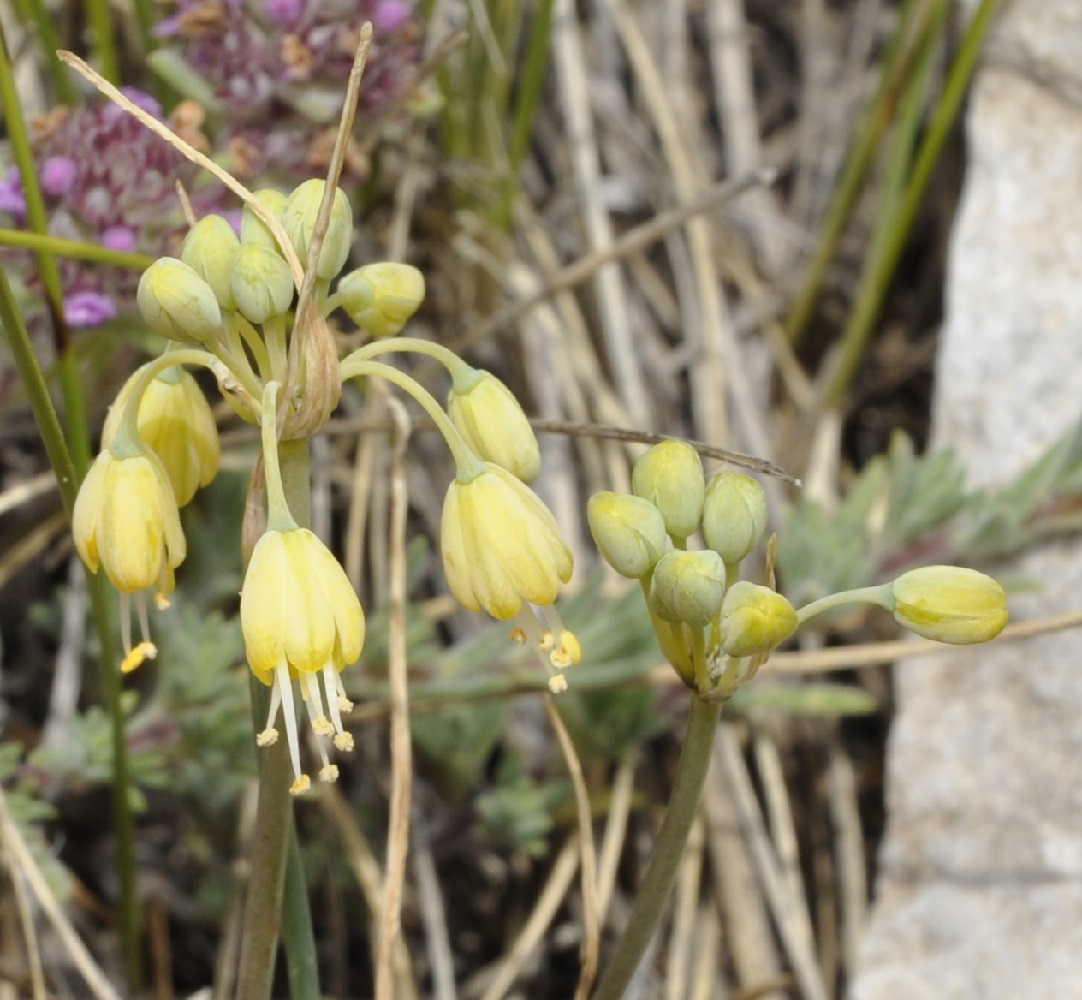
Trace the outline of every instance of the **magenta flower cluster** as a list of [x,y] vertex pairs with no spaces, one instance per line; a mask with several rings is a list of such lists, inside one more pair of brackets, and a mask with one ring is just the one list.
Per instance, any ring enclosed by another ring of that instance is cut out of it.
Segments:
[[[216,182],[208,185],[206,177],[162,140],[117,107],[103,101],[91,107],[57,110],[36,124],[33,140],[38,180],[47,206],[49,234],[60,238],[98,244],[119,251],[138,251],[155,257],[173,250],[187,227],[175,185],[179,181],[188,192],[198,215],[217,209],[225,192]],[[64,294],[63,308],[68,324],[75,328],[97,326],[133,306],[137,272],[58,257]],[[2,261],[26,293],[28,303],[41,302],[40,277],[29,253],[5,248]],[[7,225],[25,226],[26,200],[18,169],[12,168],[0,182],[0,213],[8,215]],[[159,118],[162,110],[153,98],[129,87],[125,95]],[[45,314],[30,307],[27,316],[32,325]]]
[[[359,121],[372,120],[403,90],[421,53],[421,33],[410,3],[395,0],[178,0],[175,12],[160,23],[155,32],[198,82],[189,95],[212,94],[225,132],[216,136],[219,147],[233,149],[232,171],[239,176],[278,179],[288,184],[324,174],[361,26],[367,20],[373,23],[373,38],[361,88],[358,112]],[[363,178],[365,164],[348,161],[343,178],[346,185]]]

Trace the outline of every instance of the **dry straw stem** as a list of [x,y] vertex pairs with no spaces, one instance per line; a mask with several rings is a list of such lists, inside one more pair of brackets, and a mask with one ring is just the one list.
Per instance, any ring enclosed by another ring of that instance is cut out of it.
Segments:
[[600,946],[600,918],[597,879],[597,860],[593,832],[591,804],[580,761],[571,738],[559,714],[552,696],[546,693],[545,702],[547,712],[561,748],[574,788],[578,820],[581,855],[581,878],[583,913],[583,939],[581,947],[581,972],[574,996],[575,1000],[586,1000],[596,975]]
[[391,467],[390,579],[388,641],[388,677],[390,686],[391,722],[392,785],[390,798],[386,869],[383,887],[383,902],[379,924],[376,978],[376,1000],[394,1000],[393,951],[400,929],[402,891],[408,850],[412,757],[409,717],[408,689],[406,528],[408,509],[408,494],[404,456],[410,433],[409,418],[403,403],[389,395],[387,405],[397,425]]
[[33,1000],[43,1000],[47,995],[44,974],[33,914],[22,874],[15,853],[11,848],[5,835],[3,839],[3,855],[13,892],[18,917],[25,938],[27,962],[29,966],[31,989]]
[[21,877],[25,879],[37,901],[92,995],[98,1000],[121,1000],[120,996],[95,962],[69,921],[49,887],[10,813],[5,793],[0,787],[0,836]]
[[432,1000],[456,1000],[454,959],[437,869],[426,837],[418,837],[415,832],[412,842],[411,858],[425,937],[432,981]]
[[606,826],[603,834],[598,866],[598,903],[599,919],[603,927],[617,874],[617,870],[624,846],[634,789],[635,757],[630,755],[619,762],[612,784]]
[[570,837],[556,858],[544,887],[535,904],[534,908],[508,953],[497,964],[491,981],[481,996],[481,1000],[502,1000],[511,987],[554,918],[568,891],[578,866],[580,854],[577,835]]

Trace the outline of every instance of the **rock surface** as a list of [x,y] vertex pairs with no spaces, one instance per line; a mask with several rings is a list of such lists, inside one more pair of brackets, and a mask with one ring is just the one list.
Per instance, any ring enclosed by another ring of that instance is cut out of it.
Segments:
[[[1071,632],[952,652],[897,667],[898,712],[891,739],[888,781],[889,819],[872,917],[863,940],[851,1000],[1053,1000],[1082,994],[1082,696],[1082,636]],[[977,80],[968,114],[969,164],[962,206],[952,241],[946,319],[937,373],[936,444],[958,450],[974,484],[1000,483],[1012,477],[1079,418],[1082,400],[1082,5],[1075,0],[1017,0],[1005,8]],[[1059,542],[995,570],[1001,578],[1039,580],[1045,589],[1010,600],[1013,620],[1041,617],[1082,606],[1082,545]]]

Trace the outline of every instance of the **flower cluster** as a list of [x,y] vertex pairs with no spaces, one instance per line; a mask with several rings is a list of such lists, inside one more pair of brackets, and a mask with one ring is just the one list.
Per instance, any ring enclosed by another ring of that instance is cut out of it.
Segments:
[[[764,489],[755,479],[737,472],[721,472],[706,482],[698,452],[682,441],[666,441],[649,450],[633,467],[633,495],[599,492],[589,502],[587,519],[601,555],[620,575],[640,581],[660,647],[685,684],[709,699],[728,699],[803,622],[839,606],[856,603],[874,604],[889,610],[899,624],[921,636],[944,643],[971,644],[995,638],[1007,623],[1006,594],[996,581],[976,571],[952,566],[923,567],[907,572],[892,582],[831,595],[797,610],[775,589],[739,579],[740,563],[757,547],[765,531],[767,509]],[[688,540],[700,532],[705,546],[694,550]]]
[[[534,644],[556,692],[567,686],[561,671],[580,659],[581,650],[552,607],[572,571],[572,557],[549,510],[525,483],[539,472],[538,444],[518,402],[500,382],[432,342],[397,335],[424,298],[424,278],[405,263],[368,264],[339,277],[351,250],[353,222],[344,193],[310,180],[286,194],[267,189],[249,197],[237,232],[220,216],[206,215],[189,230],[177,257],[159,257],[141,276],[136,298],[146,325],[171,343],[161,357],[144,365],[123,388],[106,423],[103,450],[78,495],[74,528],[77,548],[91,571],[103,567],[123,597],[124,670],[133,669],[155,652],[149,636],[145,592],[154,589],[164,606],[186,549],[178,511],[218,470],[218,442],[214,421],[196,383],[180,365],[201,365],[215,371],[222,393],[239,416],[260,426],[267,510],[247,568],[239,613],[250,669],[271,690],[268,720],[256,739],[260,747],[276,743],[282,718],[294,773],[294,795],[311,785],[302,765],[294,692],[299,690],[321,758],[320,780],[334,781],[339,773],[328,757],[327,738],[342,752],[354,745],[343,716],[352,707],[339,675],[362,654],[365,614],[341,566],[322,541],[294,519],[285,494],[279,456],[281,443],[310,438],[332,412],[346,379],[380,377],[411,394],[435,421],[455,458],[456,474],[447,491],[442,522],[442,559],[451,591],[468,608],[514,622],[513,639]],[[446,409],[409,376],[376,357],[402,351],[426,354],[447,367],[452,384]],[[374,338],[341,361],[325,318],[340,307]],[[304,285],[305,266],[315,270],[311,301],[301,304],[295,296]],[[317,219],[326,196],[330,223],[316,248]],[[133,646],[130,625],[132,594],[143,639]]]
[[[223,189],[218,185],[199,185],[196,169],[170,146],[111,103],[72,109],[58,108],[35,123],[32,141],[39,181],[49,216],[49,234],[60,238],[101,245],[109,249],[157,254],[167,251],[183,231],[185,221],[174,186],[179,181],[190,192],[197,212],[211,211],[220,204]],[[130,306],[137,279],[128,271],[62,258],[59,263],[64,292],[63,313],[73,328],[96,327]],[[26,217],[26,200],[18,170],[12,167],[0,181],[0,210],[15,227],[24,225]],[[4,261],[14,273],[29,300],[41,301],[40,278],[27,251],[4,250]],[[161,108],[153,98],[129,87],[124,92],[135,104],[161,119]],[[31,320],[44,314],[40,308],[28,310]]]
[[[226,132],[218,138],[231,150],[231,168],[238,177],[265,175],[268,170],[293,181],[325,170],[357,41],[357,27],[367,20],[373,24],[373,41],[369,52],[359,110],[362,120],[375,118],[399,93],[421,53],[421,34],[411,6],[402,0],[278,0],[267,3],[178,0],[175,11],[157,26],[156,34],[169,46],[150,57],[153,64],[178,89],[224,119]],[[362,178],[367,165],[347,160],[346,179],[351,182]]]
[[[665,655],[685,683],[702,695],[725,698],[754,674],[774,648],[794,633],[799,620],[789,602],[771,588],[739,580],[740,564],[759,544],[766,525],[766,500],[762,486],[750,476],[722,471],[706,483],[699,453],[682,441],[666,441],[650,449],[636,462],[632,476],[633,496],[603,491],[590,499],[587,514],[594,540],[605,560],[622,575],[641,582],[650,616]],[[706,547],[693,550],[688,540],[701,531]]]

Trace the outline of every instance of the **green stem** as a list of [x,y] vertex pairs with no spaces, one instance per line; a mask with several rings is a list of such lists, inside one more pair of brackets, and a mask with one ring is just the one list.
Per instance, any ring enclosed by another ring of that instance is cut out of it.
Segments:
[[686,734],[672,792],[651,860],[637,892],[627,924],[619,939],[592,1000],[620,1000],[637,968],[665,909],[699,804],[710,762],[721,707],[692,696]]
[[862,270],[856,297],[841,337],[836,362],[829,366],[827,389],[823,396],[826,407],[835,409],[841,406],[861,362],[893,270],[889,256],[891,245],[901,245],[896,236],[907,236],[909,226],[897,213],[912,162],[914,141],[918,129],[937,48],[936,43],[951,6],[943,2],[938,9],[915,71],[907,83],[893,140],[890,160],[883,183],[874,230]]
[[290,1000],[320,1000],[318,966],[310,908],[308,902],[303,866],[295,826],[290,835],[286,863],[282,920],[282,936],[286,951]]
[[279,443],[277,435],[276,397],[280,385],[272,380],[265,388],[262,399],[261,434],[267,493],[269,530],[284,531],[296,529],[298,525],[290,510],[283,483],[283,474],[279,459]]
[[18,247],[75,260],[91,261],[128,270],[144,271],[155,259],[145,254],[113,250],[96,244],[64,239],[47,234],[0,228],[0,246]]
[[119,62],[114,33],[112,15],[109,0],[87,0],[88,19],[92,27],[94,45],[97,51],[100,72],[110,83],[119,84]]
[[67,70],[56,57],[55,52],[62,47],[55,29],[54,14],[47,9],[43,0],[21,0],[17,5],[25,19],[33,21],[37,34],[38,49],[45,58],[59,102],[70,106],[76,102],[76,94]]
[[410,376],[388,365],[373,361],[357,360],[356,352],[340,362],[340,375],[343,382],[354,377],[373,376],[385,379],[411,395],[433,421],[447,443],[456,464],[456,480],[461,483],[468,483],[485,471],[485,465],[472,451],[443,409],[430,393]]
[[385,339],[373,341],[351,353],[343,362],[359,363],[387,353],[409,352],[428,356],[442,365],[450,373],[456,391],[465,392],[481,377],[481,373],[470,365],[449,349],[431,341],[413,337],[392,337]]
[[[315,946],[310,923],[297,918],[297,908],[307,905],[302,878],[285,879],[290,840],[293,835],[292,799],[289,792],[293,772],[285,739],[259,750],[259,794],[250,862],[251,873],[242,934],[242,944],[235,1000],[268,1000],[272,990],[279,929],[285,934],[292,979],[294,969],[307,969],[304,979],[316,976]],[[307,440],[278,443],[277,452],[283,491],[292,511],[302,525],[310,523],[310,495]],[[269,690],[252,675],[250,679],[254,733],[263,730],[269,705]],[[283,899],[288,917],[282,922]],[[313,994],[318,997],[318,984]]]
[[889,610],[892,606],[892,583],[860,588],[829,595],[806,605],[798,610],[797,614],[800,625],[825,612],[851,604],[872,604]]
[[[874,255],[875,261],[870,280],[863,282],[848,325],[865,340],[876,317],[909,235],[929,182],[966,92],[998,0],[983,0],[971,20],[950,69],[944,90],[917,154],[897,211],[891,213],[891,223]],[[836,372],[826,398],[829,403],[837,406],[855,366],[850,357]]]
[[[117,864],[120,887],[120,920],[127,981],[130,993],[137,994],[142,982],[140,914],[136,873],[134,823],[129,795],[130,771],[123,713],[120,703],[120,680],[113,629],[115,616],[105,574],[87,574],[87,586],[91,602],[92,615],[100,646],[99,681],[104,702],[111,721],[113,822],[117,845]],[[77,493],[78,476],[54,407],[4,270],[0,266],[0,324],[29,399],[32,410],[56,479],[62,502],[70,522]]]
[[[898,93],[910,73],[914,54],[921,50],[930,30],[929,20],[932,12],[922,0],[910,0],[899,22],[884,63],[878,88],[861,123],[823,221],[814,255],[808,265],[800,288],[785,320],[785,333],[793,344],[798,343],[811,317],[830,263],[853,211],[883,134],[892,120]],[[910,35],[910,26],[914,9],[921,6],[923,20]],[[907,37],[914,40],[907,45]]]

